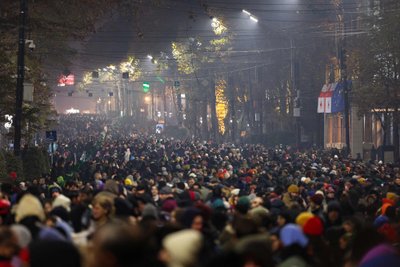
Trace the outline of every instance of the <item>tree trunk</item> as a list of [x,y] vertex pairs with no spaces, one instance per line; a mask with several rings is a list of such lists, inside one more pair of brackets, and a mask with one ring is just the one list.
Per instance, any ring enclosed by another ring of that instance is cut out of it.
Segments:
[[216,113],[216,105],[215,86],[215,82],[214,77],[211,78],[210,87],[210,98],[211,115],[212,133],[212,138],[215,140],[213,141],[218,143],[218,125]]

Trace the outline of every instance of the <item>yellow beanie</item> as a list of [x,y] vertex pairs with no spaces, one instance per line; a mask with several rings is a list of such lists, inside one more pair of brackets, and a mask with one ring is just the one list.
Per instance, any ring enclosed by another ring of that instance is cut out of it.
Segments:
[[288,192],[291,193],[298,193],[299,191],[299,189],[297,185],[292,184],[292,186],[291,184],[288,188]]
[[387,192],[386,197],[386,198],[391,200],[395,202],[398,200],[398,195],[396,193],[392,192]]
[[132,186],[133,184],[132,180],[128,178],[127,177],[124,181],[124,185],[127,186]]
[[313,217],[314,217],[314,213],[313,215],[311,212],[303,212],[301,213],[297,216],[295,221],[299,226],[303,227],[308,220]]

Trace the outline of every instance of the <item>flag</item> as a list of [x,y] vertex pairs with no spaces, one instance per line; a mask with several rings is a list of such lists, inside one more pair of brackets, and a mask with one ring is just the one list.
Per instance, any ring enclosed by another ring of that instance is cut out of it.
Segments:
[[67,75],[69,76],[62,75],[59,77],[58,82],[58,86],[61,86],[74,85],[74,75],[72,74]]
[[318,97],[318,111],[316,112],[320,113],[324,113],[325,109],[325,98],[323,97]]
[[325,97],[325,113],[331,113],[332,103],[332,99],[331,97],[327,97],[326,99]]
[[333,91],[331,112],[334,113],[343,112],[344,110],[345,105],[344,104],[344,88],[343,83],[339,83],[334,92]]
[[321,90],[318,100],[318,107],[317,112],[320,113],[331,113],[331,111],[332,95],[337,85],[337,83],[334,83],[330,84],[325,84]]

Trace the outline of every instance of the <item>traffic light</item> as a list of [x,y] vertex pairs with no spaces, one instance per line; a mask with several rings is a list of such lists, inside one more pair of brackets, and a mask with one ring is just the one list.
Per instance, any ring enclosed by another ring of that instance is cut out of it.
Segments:
[[150,83],[148,82],[143,82],[143,92],[147,93],[148,91],[149,93],[150,87]]

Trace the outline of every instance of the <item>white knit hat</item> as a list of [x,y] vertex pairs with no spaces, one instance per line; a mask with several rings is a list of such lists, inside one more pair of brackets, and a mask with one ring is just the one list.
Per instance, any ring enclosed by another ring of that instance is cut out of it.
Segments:
[[202,236],[200,232],[195,230],[189,229],[184,230],[180,231],[167,235],[162,242],[164,249],[169,253],[170,259],[166,266],[170,267],[183,267],[192,266],[197,260],[197,256],[202,246]]

